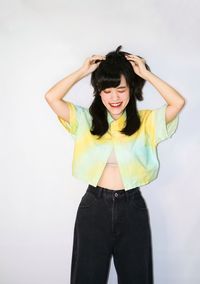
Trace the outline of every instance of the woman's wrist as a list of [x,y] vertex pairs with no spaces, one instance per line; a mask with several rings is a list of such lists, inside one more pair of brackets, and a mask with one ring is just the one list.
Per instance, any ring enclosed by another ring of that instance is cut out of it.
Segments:
[[80,68],[75,71],[76,72],[78,77],[81,79],[88,75],[82,68]]

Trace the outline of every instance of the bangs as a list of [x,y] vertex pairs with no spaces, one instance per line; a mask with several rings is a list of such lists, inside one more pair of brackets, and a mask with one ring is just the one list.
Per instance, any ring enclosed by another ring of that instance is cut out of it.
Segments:
[[[131,89],[129,90],[134,90],[136,84],[142,80],[139,76],[135,74],[132,64],[129,61],[125,56],[126,55],[131,54],[127,52],[119,51],[121,47],[122,46],[119,46],[116,51],[109,52],[106,56],[106,60],[99,60],[101,61],[98,67],[95,71],[92,72],[91,79],[91,85],[93,86],[94,90],[94,95],[99,95],[101,91],[107,88],[115,88],[120,85],[121,81],[121,75],[124,75],[126,82],[127,86]],[[145,64],[148,70],[149,70],[148,66]],[[143,80],[142,83],[143,85]]]
[[97,87],[99,92],[100,92],[105,89],[107,88],[116,87],[119,85],[120,85],[121,79],[121,74],[118,72],[114,72],[116,73],[105,73],[99,74],[98,80],[97,83]]
[[126,79],[126,72],[124,72],[125,70],[124,65],[125,63],[126,68],[129,63],[122,58],[119,58],[112,60],[112,57],[111,59],[104,61],[102,61],[96,73],[95,74],[95,78],[96,86],[98,90],[98,93],[107,88],[119,86],[121,81],[121,75],[124,75]]

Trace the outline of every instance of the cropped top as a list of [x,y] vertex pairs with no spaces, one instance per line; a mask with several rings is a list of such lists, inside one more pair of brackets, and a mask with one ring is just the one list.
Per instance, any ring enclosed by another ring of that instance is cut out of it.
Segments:
[[72,167],[72,175],[76,178],[86,182],[88,184],[96,186],[106,165],[110,156],[110,161],[115,161],[115,157],[118,164],[125,190],[144,185],[149,183],[158,177],[159,166],[159,162],[157,154],[157,147],[159,143],[171,137],[176,130],[179,118],[179,114],[170,122],[166,124],[165,114],[167,103],[156,109],[148,109],[138,110],[141,123],[140,127],[135,133],[130,136],[120,133],[126,122],[126,109],[118,119],[113,119],[110,113],[107,110],[107,117],[109,128],[107,132],[98,140],[96,135],[91,135],[90,130],[92,123],[92,117],[89,112],[88,108],[66,101],[70,114],[69,123],[57,115],[58,119],[73,139],[74,145]]

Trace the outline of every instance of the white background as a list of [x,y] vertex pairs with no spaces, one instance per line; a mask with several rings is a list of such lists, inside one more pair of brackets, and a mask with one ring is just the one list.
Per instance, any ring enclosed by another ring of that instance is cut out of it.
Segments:
[[[148,185],[140,188],[149,208],[152,228],[154,271],[155,284],[200,284],[199,262],[200,216],[199,212],[200,190],[199,181],[199,106],[200,99],[199,88],[199,51],[200,47],[199,34],[199,1],[170,0],[166,1],[145,0],[135,1],[97,1],[87,0],[83,1],[45,0],[1,0],[0,9],[0,117],[1,167],[0,190],[0,284],[69,284],[74,221],[79,201],[86,190],[87,184],[71,176],[73,141],[57,119],[55,114],[44,99],[44,95],[52,85],[80,67],[88,56],[95,54],[105,54],[116,49],[118,45],[122,45],[122,50],[144,57],[153,72],[178,90],[186,100],[186,104],[180,115],[178,130],[172,137],[158,146],[159,159],[161,164],[158,178]],[[76,84],[64,98],[76,103],[88,107],[93,100],[89,76]],[[144,102],[138,102],[138,108],[157,108],[166,102],[151,84],[147,82],[144,89]],[[112,261],[109,277],[109,284],[117,283],[116,272]]]

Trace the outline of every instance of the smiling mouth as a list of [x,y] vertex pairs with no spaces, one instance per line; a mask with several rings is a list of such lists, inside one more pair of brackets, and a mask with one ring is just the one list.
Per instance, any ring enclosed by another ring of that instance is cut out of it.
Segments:
[[112,107],[116,107],[114,108],[121,106],[122,102],[118,103],[111,103],[113,104],[109,103],[109,105]]

